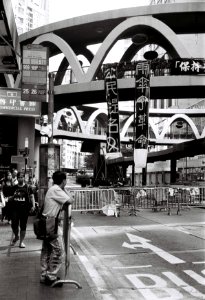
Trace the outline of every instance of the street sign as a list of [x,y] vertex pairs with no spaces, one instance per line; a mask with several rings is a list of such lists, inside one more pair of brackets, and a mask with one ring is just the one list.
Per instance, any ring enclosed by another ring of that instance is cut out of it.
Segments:
[[25,162],[25,158],[22,156],[11,156],[11,163],[15,164],[24,163]]
[[22,75],[22,82],[21,86],[22,98],[23,101],[30,101],[47,102],[48,94],[47,89],[48,91],[48,83],[47,85],[48,79],[48,48],[40,45],[32,44],[28,44],[30,45],[23,46],[23,52]]
[[0,88],[0,115],[7,115],[22,116],[26,116],[39,117],[41,113],[41,103],[39,103],[32,101],[21,101],[21,91],[20,89],[6,88]]

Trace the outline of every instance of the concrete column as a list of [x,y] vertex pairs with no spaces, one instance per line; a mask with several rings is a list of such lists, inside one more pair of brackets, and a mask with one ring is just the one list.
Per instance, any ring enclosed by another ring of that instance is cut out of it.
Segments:
[[35,137],[34,150],[34,168],[35,173],[34,173],[36,178],[39,180],[40,176],[40,156],[39,151],[41,142],[41,138],[42,137],[39,136]]
[[170,177],[171,184],[176,183],[176,159],[171,159],[171,179]]
[[142,168],[142,186],[146,186],[147,182],[147,168]]

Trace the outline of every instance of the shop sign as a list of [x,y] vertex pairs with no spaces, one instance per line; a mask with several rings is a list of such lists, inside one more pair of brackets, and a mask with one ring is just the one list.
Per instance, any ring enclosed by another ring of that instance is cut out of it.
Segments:
[[14,164],[24,163],[25,162],[25,158],[22,156],[11,156],[11,163]]
[[39,117],[41,113],[41,104],[33,101],[21,101],[21,89],[1,88],[0,89],[0,114],[8,115],[21,116],[28,116]]

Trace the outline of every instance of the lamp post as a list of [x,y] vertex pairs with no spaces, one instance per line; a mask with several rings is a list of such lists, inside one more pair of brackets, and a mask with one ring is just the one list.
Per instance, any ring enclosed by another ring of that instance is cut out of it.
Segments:
[[[182,120],[178,120],[180,121],[177,121],[176,127],[179,129],[181,129],[185,123],[186,126],[186,138],[187,140],[188,132],[188,123]],[[187,155],[185,158],[185,173],[184,171],[185,175],[185,181],[187,181],[188,175],[188,166]]]
[[24,173],[26,178],[27,170],[28,159],[29,151],[29,141],[28,137],[25,137],[24,154],[23,155],[25,159],[25,171],[24,169],[25,172]]

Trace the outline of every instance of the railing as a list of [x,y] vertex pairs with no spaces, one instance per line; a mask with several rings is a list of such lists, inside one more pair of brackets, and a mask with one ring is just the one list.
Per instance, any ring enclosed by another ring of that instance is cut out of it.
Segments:
[[205,187],[187,187],[183,186],[179,187],[168,187],[153,187],[143,188],[135,187],[113,188],[104,189],[98,188],[76,189],[68,189],[74,197],[76,199],[72,205],[72,211],[89,212],[98,212],[110,209],[112,211],[111,215],[120,216],[120,211],[125,211],[130,215],[135,215],[138,210],[150,209],[157,212],[162,210],[167,211],[168,215],[170,215],[174,209],[179,214],[183,208],[200,207],[205,207]]
[[121,204],[121,208],[126,209],[130,209],[130,214],[135,214],[137,210],[144,209],[151,209],[154,211],[166,210],[170,216],[174,208],[179,215],[181,210],[186,208],[190,209],[192,207],[205,207],[205,187],[187,187],[183,186],[179,187],[168,187],[164,187],[142,188],[134,188],[136,187],[125,189],[116,189],[117,195],[118,193],[118,198]]
[[114,189],[100,189],[96,188],[82,189],[74,189],[74,190],[69,188],[69,191],[73,196],[75,200],[72,205],[72,211],[91,212],[97,211],[101,211],[106,205],[115,205],[116,203],[116,197]]
[[[182,58],[175,59],[169,60],[171,59],[162,59],[157,58],[150,62],[150,77],[157,76],[183,75],[205,75],[204,64],[205,66],[205,60],[200,58],[195,58],[191,59],[187,58],[180,59]],[[110,65],[116,66],[117,70],[117,79],[126,78],[134,78],[136,73],[136,66],[145,61],[133,61],[131,62],[121,62],[117,63],[109,64]],[[77,83],[72,69],[68,68],[65,73],[63,84],[68,84]],[[104,69],[106,66],[106,64],[101,66],[98,71],[94,80],[104,80]],[[90,67],[85,66],[81,68],[86,71]]]

